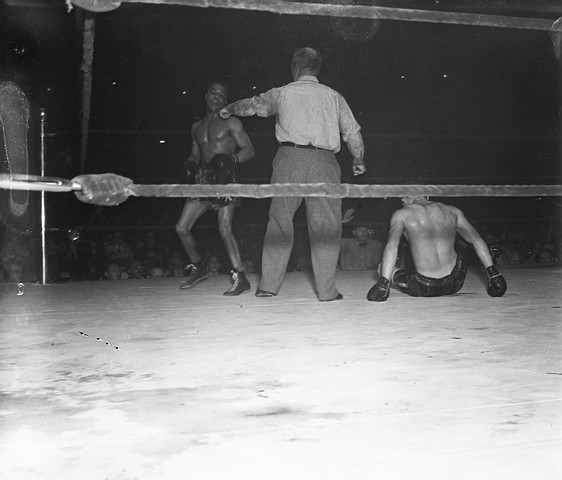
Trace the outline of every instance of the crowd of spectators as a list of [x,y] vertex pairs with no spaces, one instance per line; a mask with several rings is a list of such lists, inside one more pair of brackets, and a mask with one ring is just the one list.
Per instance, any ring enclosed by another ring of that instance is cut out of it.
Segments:
[[[116,280],[150,278],[183,277],[189,261],[174,231],[126,231],[116,230],[104,235],[99,233],[95,235],[72,231],[67,236],[66,242],[58,242],[53,239],[49,242],[48,257],[48,270],[51,281],[82,280]],[[198,232],[202,244],[206,245],[205,261],[210,275],[224,274],[230,271],[224,250],[216,232],[209,230],[202,230]]]
[[489,232],[484,238],[490,250],[494,264],[503,265],[540,264],[556,263],[560,262],[561,248],[560,242],[545,236],[540,240],[521,234],[517,235],[505,236],[505,240],[501,240],[501,236]]
[[[150,278],[182,277],[186,274],[185,267],[190,263],[174,230],[115,230],[110,232],[102,230],[84,232],[79,229],[52,231],[48,232],[46,241],[47,283],[92,280],[116,280]],[[40,238],[21,235],[8,229],[0,230],[0,281],[9,282],[38,282],[40,274]],[[231,268],[223,244],[216,229],[202,229],[195,232],[201,245],[205,245],[204,256],[209,275],[229,274]],[[254,266],[260,264],[257,255],[261,250],[260,240],[246,238],[240,242],[241,249],[249,253],[242,255],[246,271],[250,273],[254,271]]]
[[[190,263],[174,230],[100,230],[85,232],[78,230],[50,231],[47,236],[47,281],[51,283],[90,280],[119,280],[149,278],[184,277],[185,267]],[[497,265],[512,265],[556,263],[560,261],[560,242],[550,233],[531,231],[492,233],[483,226],[481,232]],[[40,274],[40,246],[38,238],[24,236],[4,228],[0,233],[0,282],[38,282]],[[363,262],[362,249],[372,244],[374,253],[381,251],[385,241],[386,231],[373,225],[368,228],[359,228],[356,224],[345,227],[339,266],[343,270],[376,270],[380,261],[376,254],[370,253],[367,261]],[[199,244],[207,246],[204,255],[209,275],[229,274],[231,268],[224,247],[216,229],[208,228],[196,231]],[[259,271],[263,238],[259,233],[241,230],[237,232],[246,272],[251,273]],[[291,272],[312,270],[308,237],[306,226],[296,226],[294,247],[287,270]],[[480,265],[472,247],[458,237],[456,249],[469,265]],[[354,257],[344,258],[349,250]],[[403,245],[402,251],[407,255],[407,245]]]
[[36,251],[36,242],[29,238],[18,234],[5,228],[4,231],[0,231],[0,238],[3,238],[0,242],[0,281],[11,282],[20,282],[25,281],[30,282],[34,282],[38,280],[36,264],[34,252]]

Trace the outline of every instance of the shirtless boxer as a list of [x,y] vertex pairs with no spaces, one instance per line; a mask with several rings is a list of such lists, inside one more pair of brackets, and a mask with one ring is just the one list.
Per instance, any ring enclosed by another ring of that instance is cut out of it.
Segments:
[[[485,268],[488,277],[487,294],[493,297],[501,297],[507,289],[506,281],[494,265],[487,245],[475,229],[468,221],[459,209],[442,203],[429,201],[428,196],[402,197],[403,207],[392,215],[387,243],[383,252],[381,275],[376,284],[368,291],[367,300],[380,302],[388,299],[391,283],[398,290],[411,296],[431,297],[454,294],[462,288],[467,270],[463,261],[457,254],[454,247],[456,234],[459,234],[463,239],[472,244],[478,257]],[[415,271],[397,270],[395,266],[399,244],[402,234],[409,241]]]
[[[237,165],[253,158],[254,148],[240,120],[234,116],[224,121],[217,113],[227,104],[227,89],[221,82],[213,82],[208,87],[205,95],[206,105],[206,116],[192,125],[191,132],[193,141],[190,154],[186,163],[188,182],[201,184],[238,183],[238,174]],[[233,285],[223,294],[231,297],[250,290],[250,284],[245,275],[237,242],[232,231],[232,226],[237,200],[227,197],[218,198],[188,198],[176,226],[176,230],[184,248],[192,263],[186,267],[190,271],[187,277],[180,285],[180,289],[188,289],[208,277],[202,256],[198,252],[192,230],[195,223],[207,210],[211,209],[217,212],[219,232],[224,243],[233,268],[232,273]]]

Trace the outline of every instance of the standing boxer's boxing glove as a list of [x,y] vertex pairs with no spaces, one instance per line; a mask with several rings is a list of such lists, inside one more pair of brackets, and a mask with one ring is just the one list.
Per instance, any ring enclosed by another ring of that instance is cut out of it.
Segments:
[[234,155],[222,154],[218,154],[213,157],[211,162],[216,174],[216,183],[221,184],[238,183],[238,172],[236,160],[238,156]]

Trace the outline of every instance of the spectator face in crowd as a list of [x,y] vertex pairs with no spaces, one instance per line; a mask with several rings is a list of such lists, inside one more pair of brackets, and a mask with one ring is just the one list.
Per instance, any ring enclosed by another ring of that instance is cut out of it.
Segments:
[[512,240],[508,240],[505,246],[505,250],[504,255],[505,259],[504,264],[518,265],[522,263],[522,256],[520,248],[517,242]]
[[207,270],[210,275],[216,275],[220,273],[221,263],[219,257],[216,255],[211,255],[207,257],[206,265],[207,263]]
[[118,231],[114,233],[112,237],[112,243],[116,245],[121,246],[125,244],[124,237],[122,233]]
[[145,254],[145,259],[151,266],[157,266],[157,265],[161,259],[156,251],[152,250],[148,250]]
[[296,229],[295,234],[293,248],[287,269],[287,271],[293,272],[298,271],[311,271],[312,269],[309,238],[307,231],[303,229]]
[[374,235],[374,229],[368,226],[358,226],[353,229],[353,234],[356,240],[360,243],[366,242],[369,239]]
[[183,252],[177,250],[172,253],[172,254],[170,258],[170,266],[173,268],[178,267],[183,269],[186,263],[186,258]]
[[255,267],[254,262],[252,259],[246,258],[248,259],[243,260],[244,270],[247,273],[254,273],[255,271]]
[[487,234],[485,237],[485,241],[488,246],[491,246],[495,244],[498,244],[499,242],[498,238],[494,235],[492,234]]
[[95,240],[89,240],[88,243],[89,255],[95,258],[97,258],[99,254],[100,250],[100,248],[98,244]]
[[146,247],[145,242],[143,238],[135,238],[132,244],[134,247],[135,252]]
[[123,234],[117,231],[110,237],[107,243],[104,247],[103,251],[105,256],[108,261],[117,261],[121,266],[126,266],[130,260],[132,256],[132,252],[127,245],[124,240]]
[[150,278],[152,279],[156,279],[163,278],[164,276],[164,272],[163,268],[159,267],[152,267],[150,271]]
[[105,273],[105,277],[109,280],[121,280],[122,276],[122,271],[120,266],[119,263],[115,262],[111,262],[107,264],[107,265]]
[[516,250],[515,250],[511,252],[509,258],[509,263],[513,265],[518,265],[522,263],[522,256],[520,252]]
[[310,256],[305,254],[300,254],[302,255],[299,255],[296,261],[296,271],[307,272],[312,270],[311,259],[310,261]]
[[95,258],[92,257],[87,260],[85,268],[86,270],[85,278],[88,280],[100,280],[102,277],[101,269],[97,263]]
[[157,241],[155,232],[151,231],[150,231],[146,233],[145,238],[145,245],[150,249],[155,248],[157,244]]
[[537,256],[537,263],[552,263],[555,261],[553,251],[549,249],[545,248],[543,248],[538,251]]
[[142,264],[139,260],[132,260],[129,265],[128,271],[129,273],[129,277],[135,279],[140,279],[144,278],[144,272]]
[[338,261],[339,268],[342,270],[367,270],[376,268],[382,259],[383,244],[374,238],[375,230],[373,225],[369,222],[363,222],[354,224],[352,230],[353,238],[342,238],[341,241],[340,255]]
[[547,242],[545,244],[544,242],[543,248],[546,249],[550,250],[552,253],[554,258],[556,259],[556,248],[554,244],[555,243]]
[[170,266],[169,271],[170,276],[175,277],[183,277],[184,273],[184,268],[187,261],[186,257],[182,251],[175,250],[171,255],[169,265]]
[[150,269],[154,266],[152,262],[150,260],[146,259],[145,259],[141,261],[143,272],[150,272]]

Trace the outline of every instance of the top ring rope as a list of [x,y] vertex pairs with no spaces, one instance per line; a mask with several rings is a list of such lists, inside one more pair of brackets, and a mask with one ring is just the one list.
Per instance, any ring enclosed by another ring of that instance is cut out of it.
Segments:
[[484,14],[398,8],[363,5],[347,5],[324,3],[298,2],[283,0],[133,0],[121,0],[121,3],[135,3],[177,5],[192,7],[208,7],[262,11],[280,14],[327,16],[347,18],[357,18],[379,20],[391,20],[464,25],[548,31],[559,31],[553,20]]
[[98,205],[117,205],[125,201],[129,196],[144,197],[170,197],[177,198],[200,197],[234,197],[257,198],[286,197],[374,198],[402,197],[424,195],[435,197],[529,197],[562,196],[562,185],[371,185],[315,183],[307,184],[260,184],[194,185],[179,184],[157,185],[134,184],[131,179],[113,174],[81,175],[70,181],[51,177],[40,177],[28,175],[9,175],[1,174],[0,179],[0,188],[23,190],[37,190],[57,192],[74,192],[80,201]]

